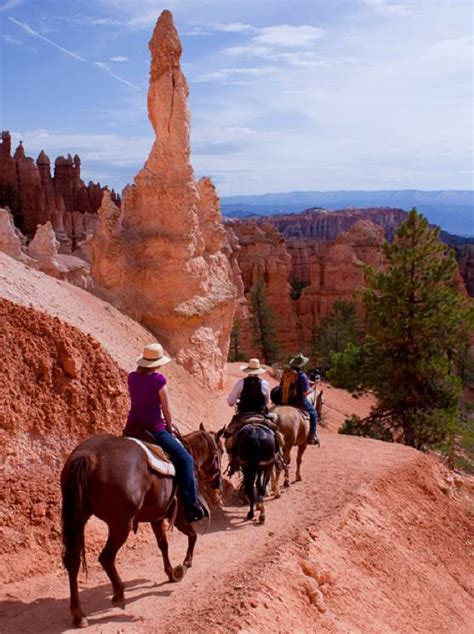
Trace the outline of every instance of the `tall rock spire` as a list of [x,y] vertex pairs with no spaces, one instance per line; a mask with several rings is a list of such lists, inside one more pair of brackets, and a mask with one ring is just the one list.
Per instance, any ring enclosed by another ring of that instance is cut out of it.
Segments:
[[96,282],[107,293],[108,298],[153,329],[177,361],[213,388],[222,384],[236,297],[231,266],[227,257],[229,246],[222,223],[218,196],[209,180],[195,181],[190,161],[188,87],[180,67],[181,45],[170,11],[164,11],[157,22],[149,46],[152,55],[148,99],[148,114],[156,136],[152,149],[143,169],[136,176],[134,185],[125,187],[121,212],[116,208],[109,194],[105,194],[100,211],[100,224],[92,245],[92,272]]

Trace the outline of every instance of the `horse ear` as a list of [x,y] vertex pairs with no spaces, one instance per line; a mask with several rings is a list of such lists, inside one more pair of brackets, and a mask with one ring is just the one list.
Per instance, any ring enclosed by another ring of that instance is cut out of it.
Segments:
[[219,441],[222,436],[224,433],[226,427],[224,425],[224,427],[217,431],[215,437],[216,437],[216,441]]
[[205,428],[203,422],[201,422],[199,426],[199,430],[201,431],[205,431]]

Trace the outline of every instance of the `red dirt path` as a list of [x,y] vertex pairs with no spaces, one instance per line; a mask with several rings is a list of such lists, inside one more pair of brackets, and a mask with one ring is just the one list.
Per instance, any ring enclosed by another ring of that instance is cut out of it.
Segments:
[[[384,632],[471,632],[474,619],[472,567],[468,558],[474,537],[469,498],[473,481],[451,476],[431,458],[405,447],[331,433],[346,415],[366,412],[371,399],[355,400],[339,390],[326,389],[327,430],[321,432],[322,448],[308,448],[303,461],[303,482],[294,484],[278,499],[267,502],[267,523],[261,526],[245,521],[246,509],[229,496],[223,512],[216,512],[209,532],[198,540],[194,566],[179,585],[167,583],[151,530],[144,525],[130,538],[118,557],[119,570],[126,583],[126,610],[110,607],[110,585],[96,559],[105,535],[103,524],[94,519],[87,528],[89,578],[81,577],[81,598],[93,632]],[[75,288],[30,270],[0,255],[0,293],[12,301],[60,317],[62,324],[42,316],[46,339],[54,332],[68,335],[68,324],[99,341],[98,354],[110,359],[111,384],[117,384],[150,334],[103,302]],[[67,578],[60,565],[57,534],[46,532],[42,543],[39,538],[0,560],[4,568],[0,586],[0,632],[59,633],[69,631]],[[206,394],[177,366],[169,365],[173,404],[183,429],[195,428],[202,419],[215,429],[228,419],[230,410],[225,403],[225,393]],[[66,434],[72,447],[81,431],[66,422],[47,438],[22,432],[23,458],[39,450],[45,462],[40,478],[32,465],[31,476],[39,486],[43,480],[45,500],[57,479]],[[182,535],[172,533],[170,553],[174,564],[184,556],[185,544]],[[30,517],[24,513],[29,500],[20,500],[15,506],[27,534],[31,530]],[[238,374],[236,365],[229,367],[229,386]],[[17,321],[18,332],[25,336],[30,327]],[[79,391],[88,373],[76,378]],[[54,525],[54,508],[52,518],[45,517],[44,526]],[[98,425],[106,419],[99,414]]]

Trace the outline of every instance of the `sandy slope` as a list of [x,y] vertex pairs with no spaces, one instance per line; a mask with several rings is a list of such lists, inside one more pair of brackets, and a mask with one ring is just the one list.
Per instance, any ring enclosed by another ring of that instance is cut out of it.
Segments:
[[[228,492],[224,511],[216,513],[210,531],[198,540],[194,565],[181,584],[167,584],[151,531],[145,525],[130,539],[119,556],[119,569],[126,583],[128,603],[124,611],[110,607],[110,585],[95,560],[105,531],[99,521],[91,521],[87,531],[89,578],[82,577],[82,600],[93,632],[396,632],[468,632],[474,617],[472,607],[473,581],[468,556],[474,535],[468,509],[468,481],[452,480],[434,460],[408,448],[363,439],[340,436],[323,429],[321,449],[309,448],[303,463],[303,482],[294,484],[280,499],[267,502],[267,523],[261,527],[245,521],[245,508]],[[93,336],[121,369],[130,368],[140,346],[151,338],[148,332],[101,301],[80,290],[30,270],[0,255],[0,294],[24,306],[34,306]],[[25,562],[40,560],[47,545],[53,555],[41,574],[0,585],[0,632],[67,632],[69,621],[67,581],[59,562],[58,543],[32,545],[12,558],[19,571],[25,570]],[[224,393],[207,394],[177,366],[170,366],[173,402],[183,426],[196,427],[201,417],[215,429],[229,417]],[[370,406],[370,399],[355,400],[339,390],[326,389],[327,430],[335,429],[345,416],[355,413],[364,414]],[[184,555],[185,542],[178,533],[171,534],[171,553],[174,563]],[[235,365],[229,367],[229,386],[239,374]],[[51,482],[57,478],[57,468],[51,464]],[[56,450],[54,439],[48,439],[50,453]]]

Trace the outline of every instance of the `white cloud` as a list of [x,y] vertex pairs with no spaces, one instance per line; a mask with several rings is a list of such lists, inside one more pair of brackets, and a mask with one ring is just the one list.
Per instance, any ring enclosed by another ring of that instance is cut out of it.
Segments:
[[13,45],[18,45],[18,46],[22,45],[22,42],[16,38],[7,34],[1,34],[1,39],[7,43]]
[[377,13],[384,15],[406,15],[410,13],[408,7],[404,4],[396,3],[389,0],[362,0],[364,5],[372,9]]
[[14,144],[22,140],[27,154],[35,156],[42,150],[51,155],[49,159],[53,159],[58,155],[78,153],[81,158],[82,162],[103,160],[117,166],[133,165],[144,160],[150,151],[151,137],[138,137],[126,138],[116,134],[71,134],[41,129],[28,131],[12,133],[12,139]]
[[125,56],[117,55],[119,56],[113,56],[109,58],[111,60],[109,61],[118,62],[124,62],[128,61],[129,58]]
[[223,68],[212,72],[206,73],[193,80],[196,82],[209,82],[213,81],[226,80],[237,77],[246,77],[255,78],[264,76],[268,76],[268,75],[278,71],[278,68],[273,66],[259,66],[261,67],[249,68]]
[[254,27],[248,24],[239,22],[227,23],[214,23],[210,22],[208,23],[191,23],[188,29],[184,33],[185,35],[192,36],[209,36],[216,32],[231,33],[243,33],[255,31]]
[[325,30],[311,25],[301,25],[297,26],[287,25],[274,25],[260,28],[259,27],[257,35],[252,39],[258,44],[275,47],[283,47],[296,48],[309,45],[323,36]]
[[15,8],[19,6],[23,3],[24,0],[7,0],[7,1],[0,5],[0,12],[4,12]]

